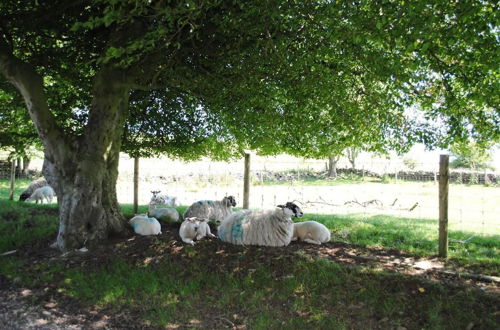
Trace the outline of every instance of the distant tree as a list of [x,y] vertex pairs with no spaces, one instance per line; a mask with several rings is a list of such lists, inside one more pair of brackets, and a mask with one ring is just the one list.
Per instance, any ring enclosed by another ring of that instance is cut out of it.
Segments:
[[351,167],[353,170],[356,169],[356,160],[360,153],[360,150],[352,147],[350,147],[346,149],[346,155],[348,159],[351,164]]
[[490,163],[492,160],[492,145],[480,145],[475,142],[469,142],[467,143],[455,144],[451,147],[450,151],[450,155],[453,159],[450,163],[450,167],[455,168],[463,168],[475,170],[486,169],[492,168]]
[[340,161],[341,155],[336,154],[338,155],[330,155],[328,159],[328,171],[327,176],[334,179],[337,179],[337,166],[339,159]]

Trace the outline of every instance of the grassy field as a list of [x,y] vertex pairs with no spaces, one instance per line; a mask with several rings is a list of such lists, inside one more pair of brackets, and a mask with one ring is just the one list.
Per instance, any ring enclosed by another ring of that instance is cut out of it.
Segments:
[[[32,288],[41,288],[66,304],[76,300],[79,309],[98,310],[116,316],[128,313],[133,316],[134,325],[143,327],[182,328],[313,329],[391,329],[402,327],[409,329],[499,329],[500,296],[472,288],[427,281],[417,276],[402,275],[372,268],[356,267],[299,254],[292,254],[285,248],[270,249],[266,248],[238,247],[230,249],[223,244],[205,241],[196,246],[179,246],[168,239],[144,237],[109,247],[113,250],[73,262],[55,257],[40,259],[36,262],[21,256],[0,256],[0,274],[17,283]],[[433,257],[437,250],[437,233],[435,220],[360,214],[336,215],[315,214],[309,213],[302,220],[314,219],[325,224],[333,233],[332,241],[364,246],[399,250],[414,256]],[[7,201],[8,187],[7,182],[0,182],[0,253],[25,246],[41,240],[54,239],[57,233],[57,205],[38,205]],[[450,239],[459,241],[474,237],[466,243],[450,242],[450,258],[448,263],[467,270],[498,276],[500,267],[499,249],[500,239],[499,235],[478,235],[472,231],[450,231]],[[126,217],[132,216],[132,205],[125,203],[122,207]],[[139,212],[146,212],[146,205],[141,205]],[[22,189],[21,184],[16,193],[17,197]],[[137,242],[144,244],[134,248]]]

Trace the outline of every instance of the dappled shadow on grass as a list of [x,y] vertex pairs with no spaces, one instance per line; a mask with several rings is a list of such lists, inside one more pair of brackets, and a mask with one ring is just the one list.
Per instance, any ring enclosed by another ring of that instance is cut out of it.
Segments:
[[[362,214],[334,215],[307,214],[302,220],[315,220],[324,224],[332,231],[333,240],[371,247],[404,251],[415,256],[424,257],[433,257],[438,254],[438,220],[406,218],[382,215],[368,216]],[[485,272],[492,275],[498,275],[498,270],[500,266],[500,258],[497,253],[500,248],[500,240],[498,235],[487,235],[464,231],[456,231],[449,227],[449,253],[450,261],[458,266],[465,267],[471,266],[477,271]]]
[[336,242],[318,246],[295,242],[284,248],[234,246],[217,240],[202,240],[196,246],[184,245],[178,237],[178,224],[163,224],[161,235],[152,237],[131,236],[127,239],[116,240],[89,252],[61,256],[57,251],[37,246],[36,263],[29,262],[32,254],[28,248],[17,256],[25,261],[21,275],[23,281],[29,278],[38,305],[45,306],[50,299],[80,314],[93,311],[108,322],[107,326],[118,329],[123,328],[157,327],[250,328],[396,328],[401,325],[407,328],[466,328],[471,322],[476,329],[494,328],[498,296],[488,295],[464,281],[445,281],[427,274],[412,276],[401,274],[404,267],[383,268],[372,260],[364,260],[358,257],[389,257],[402,260],[412,257],[402,252],[373,249]]

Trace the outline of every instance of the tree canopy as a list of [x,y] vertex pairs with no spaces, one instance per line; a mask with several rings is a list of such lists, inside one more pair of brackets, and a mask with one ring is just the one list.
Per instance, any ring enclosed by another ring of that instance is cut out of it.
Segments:
[[[489,1],[333,1],[306,3],[291,1],[239,2],[217,1],[156,2],[144,1],[96,1],[87,2],[36,2],[5,1],[1,4],[3,41],[20,59],[33,64],[44,77],[51,108],[60,124],[71,134],[81,134],[90,108],[92,78],[101,67],[111,64],[126,69],[130,78],[127,83],[132,91],[123,149],[131,153],[149,154],[160,151],[193,159],[202,154],[227,157],[248,148],[267,154],[286,152],[306,156],[327,156],[333,149],[357,146],[372,150],[408,148],[412,143],[421,142],[429,146],[447,146],[450,142],[472,138],[479,140],[499,140],[498,99],[498,65],[497,4]],[[404,114],[408,105],[416,105],[425,118],[419,122]],[[438,131],[432,125],[433,120],[442,123]]]

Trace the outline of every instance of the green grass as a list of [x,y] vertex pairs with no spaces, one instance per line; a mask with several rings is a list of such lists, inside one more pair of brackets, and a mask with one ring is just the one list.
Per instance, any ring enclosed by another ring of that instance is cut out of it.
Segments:
[[[494,315],[497,298],[475,291],[446,287],[410,277],[342,266],[331,262],[298,257],[293,260],[274,260],[280,269],[272,268],[273,261],[262,262],[250,271],[237,272],[225,265],[217,272],[206,273],[203,254],[185,256],[190,262],[175,259],[153,265],[135,264],[119,259],[108,265],[90,269],[79,267],[67,270],[55,269],[59,274],[53,282],[59,289],[59,293],[73,297],[87,306],[94,306],[118,313],[123,310],[133,311],[142,315],[136,322],[154,326],[171,327],[181,324],[193,324],[202,327],[216,323],[218,329],[229,320],[234,324],[244,324],[251,329],[297,329],[302,328],[329,329],[370,328],[377,324],[384,328],[395,328],[403,325],[408,328],[457,329],[464,328],[472,322],[479,329],[494,329],[497,325]],[[243,252],[240,261],[256,262]]]
[[[44,263],[29,263],[20,256],[0,256],[0,274],[12,280],[17,279],[25,286],[56,287],[59,294],[70,296],[82,302],[83,306],[103,308],[112,312],[127,310],[139,315],[138,324],[166,327],[184,326],[216,328],[244,324],[251,329],[303,329],[396,328],[400,326],[410,329],[463,329],[472,323],[476,329],[498,329],[498,297],[475,290],[426,282],[416,277],[406,276],[357,267],[350,267],[320,259],[312,259],[299,255],[282,257],[278,255],[268,256],[252,253],[252,248],[241,248],[241,252],[221,257],[216,267],[206,265],[211,256],[200,252],[199,247],[183,246],[179,256],[162,255],[157,264],[140,259],[113,258],[113,262],[88,267],[75,263],[69,266],[63,258]],[[437,221],[422,219],[405,219],[387,216],[341,215],[308,215],[303,220],[313,219],[323,223],[333,231],[333,240],[388,249],[398,249],[416,256],[433,256],[437,250]],[[54,238],[57,233],[57,205],[37,205],[4,200],[0,201],[0,252],[8,251],[41,239]],[[500,264],[498,254],[500,240],[498,236],[474,236],[467,244],[450,243],[450,262],[463,266],[480,268],[483,273],[497,275]],[[476,234],[466,231],[450,231],[450,239],[464,240]],[[152,251],[160,250],[167,244],[159,239],[150,240]],[[133,215],[133,205],[123,205],[122,210],[127,218]],[[0,184],[0,196],[5,197],[5,185]],[[140,206],[139,213],[147,212],[147,206]],[[178,207],[181,213],[186,207]],[[237,265],[252,265],[245,268]]]

